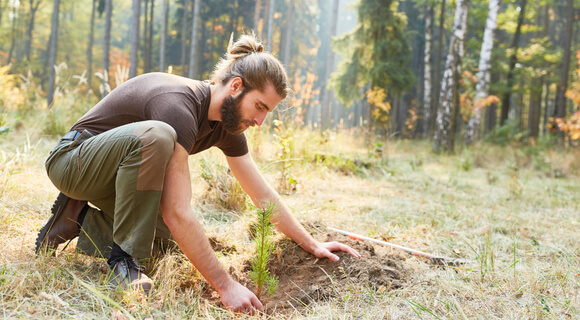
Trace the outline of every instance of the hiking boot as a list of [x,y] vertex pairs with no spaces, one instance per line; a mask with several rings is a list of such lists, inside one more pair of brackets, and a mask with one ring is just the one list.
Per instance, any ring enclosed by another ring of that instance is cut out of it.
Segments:
[[80,232],[80,225],[78,221],[79,215],[89,207],[86,201],[71,199],[60,192],[51,209],[52,215],[46,223],[40,230],[36,239],[35,251],[37,255],[43,250],[52,249],[53,253],[58,247],[58,245],[76,238]]
[[116,261],[109,271],[109,283],[114,286],[120,287],[124,289],[130,287],[131,289],[142,290],[147,296],[151,292],[154,286],[153,282],[147,275],[143,273],[145,268],[139,265],[133,257],[125,257],[127,258],[122,258]]

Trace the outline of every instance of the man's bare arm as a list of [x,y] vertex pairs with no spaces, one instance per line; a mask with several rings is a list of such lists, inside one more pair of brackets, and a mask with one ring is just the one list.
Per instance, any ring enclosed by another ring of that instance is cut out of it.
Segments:
[[187,257],[206,279],[218,292],[224,305],[229,309],[238,312],[248,312],[253,313],[255,309],[262,310],[262,305],[255,295],[246,288],[233,280],[223,267],[215,255],[199,221],[191,209],[190,202],[192,195],[187,151],[177,143],[175,149],[167,168],[166,173],[161,203],[161,211],[165,222],[169,228],[176,242]]
[[296,219],[291,213],[290,209],[286,206],[279,195],[266,181],[249,153],[240,157],[227,157],[228,163],[234,175],[244,190],[250,197],[257,207],[262,207],[271,203],[276,206],[275,217],[272,221],[280,231],[289,237],[298,244],[305,250],[320,258],[326,257],[334,261],[338,261],[339,257],[331,253],[334,251],[344,251],[356,257],[360,257],[360,254],[348,246],[337,242],[320,243],[313,239],[310,235]]

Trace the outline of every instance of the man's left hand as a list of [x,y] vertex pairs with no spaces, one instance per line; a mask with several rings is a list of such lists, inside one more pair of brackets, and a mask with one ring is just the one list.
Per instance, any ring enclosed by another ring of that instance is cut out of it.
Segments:
[[328,258],[331,260],[336,262],[340,260],[338,256],[332,253],[332,251],[343,251],[348,253],[356,258],[360,258],[362,256],[358,252],[347,245],[341,243],[336,241],[328,242],[318,243],[311,253],[319,258]]

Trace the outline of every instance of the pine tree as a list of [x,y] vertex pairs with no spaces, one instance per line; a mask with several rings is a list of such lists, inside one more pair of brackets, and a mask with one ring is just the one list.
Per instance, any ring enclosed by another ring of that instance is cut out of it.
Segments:
[[369,86],[372,91],[389,91],[395,94],[411,87],[414,82],[414,77],[409,67],[410,51],[405,34],[406,26],[406,19],[405,14],[397,11],[398,1],[361,0],[356,7],[359,24],[354,30],[338,38],[333,44],[337,51],[345,58],[339,65],[338,71],[331,75],[331,86],[342,103],[348,106],[361,99],[361,91]]

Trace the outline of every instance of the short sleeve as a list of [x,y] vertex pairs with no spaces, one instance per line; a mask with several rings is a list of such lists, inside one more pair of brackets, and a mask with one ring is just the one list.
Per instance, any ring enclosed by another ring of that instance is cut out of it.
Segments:
[[223,132],[223,136],[219,143],[215,145],[227,156],[232,157],[237,157],[242,156],[247,154],[249,150],[248,149],[247,140],[245,134],[234,135]]

